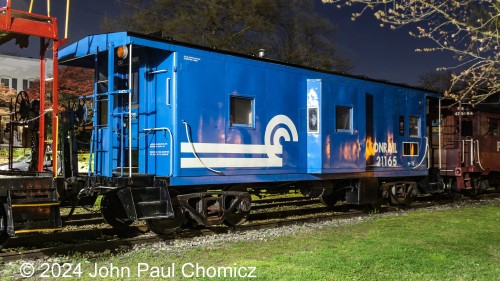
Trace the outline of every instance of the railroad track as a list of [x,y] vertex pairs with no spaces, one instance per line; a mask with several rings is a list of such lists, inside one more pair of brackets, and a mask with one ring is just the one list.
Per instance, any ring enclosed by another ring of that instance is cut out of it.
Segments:
[[[200,236],[206,236],[234,232],[239,232],[262,229],[280,227],[300,223],[315,222],[329,220],[333,218],[343,219],[367,215],[359,211],[348,212],[350,213],[338,214],[322,215],[306,218],[302,218],[246,224],[236,228],[222,227],[214,227],[205,229],[193,230],[177,233],[173,235],[160,236],[154,235],[140,235],[136,237],[122,238],[124,237],[114,237],[114,239],[100,241],[96,240],[81,243],[77,243],[78,250],[75,249],[75,240],[67,240],[67,242],[72,242],[72,244],[30,250],[26,250],[22,252],[16,252],[16,251],[0,253],[0,261],[6,262],[23,259],[34,259],[43,258],[56,255],[67,255],[76,252],[88,252],[86,251],[98,252],[109,251],[114,252],[127,247],[144,244],[159,242],[172,243],[177,239],[185,239]],[[138,227],[129,227],[126,231],[147,231],[147,226],[140,226]],[[89,231],[81,231],[73,232],[74,235],[88,235]],[[99,232],[92,235],[99,236]]]
[[[48,245],[51,247],[56,247],[62,244],[66,244],[85,243],[89,241],[108,241],[112,238],[123,239],[136,237],[144,234],[150,230],[147,227],[144,223],[139,222],[130,227],[122,228],[110,228],[102,218],[101,213],[82,213],[74,214],[69,220],[64,223],[66,230],[48,234],[25,235],[12,238],[4,245],[4,249],[9,249],[22,247],[24,249],[32,247],[40,247],[40,245]],[[253,210],[259,210],[259,213],[250,214],[248,220],[249,222],[262,220],[281,219],[286,217],[315,214],[321,212],[332,212],[333,210],[325,207],[319,208],[301,208],[315,204],[319,204],[319,200],[300,197],[292,197],[290,198],[281,198],[257,200]],[[296,209],[280,210],[276,210],[276,208],[286,208],[291,207]],[[49,243],[46,241],[57,241],[57,243]],[[80,229],[74,230],[74,228],[83,227]],[[218,227],[224,229],[229,229],[226,227]],[[265,211],[266,209],[273,211]],[[0,258],[2,257],[0,252]]]
[[[252,211],[259,211],[268,209],[279,208],[291,207],[292,206],[297,207],[301,207],[308,206],[316,204],[320,204],[319,199],[313,199],[302,197],[289,197],[285,198],[263,199],[257,200],[253,202]],[[101,224],[105,223],[100,213],[81,213],[72,215],[64,224],[64,226],[77,226],[92,225]],[[280,216],[279,211],[275,211],[274,214],[281,217],[285,217],[290,216],[285,213]],[[260,213],[258,213],[254,219],[254,220],[259,218],[264,216]],[[292,211],[290,215],[295,215]]]
[[[10,251],[6,250],[0,253],[0,261],[5,262],[23,259],[30,259],[43,258],[56,255],[66,255],[76,252],[98,252],[109,251],[114,252],[137,245],[159,242],[171,243],[178,239],[183,239],[201,236],[214,235],[233,232],[239,232],[280,227],[297,224],[315,222],[336,219],[344,219],[358,217],[369,216],[369,212],[358,210],[351,210],[347,212],[339,213],[339,211],[345,210],[346,206],[341,206],[330,208],[323,207],[317,208],[276,211],[265,213],[252,214],[249,218],[249,223],[233,228],[219,226],[205,229],[185,230],[173,235],[159,236],[148,233],[147,225],[138,225],[121,229],[106,228],[102,229],[92,229],[17,237],[9,240],[7,246],[13,249]],[[414,206],[404,208],[398,207],[384,206],[377,212],[382,213],[393,212],[403,210],[416,209],[449,204],[451,200],[443,200],[436,202],[421,202]],[[42,248],[29,249],[29,247],[43,245],[41,241],[57,241],[58,244],[46,245]],[[492,193],[483,195],[480,199],[489,198],[499,198],[500,194]],[[476,198],[467,198],[460,201],[474,201]],[[15,249],[20,246],[24,247],[22,252]],[[307,217],[288,218],[301,215]],[[77,244],[78,250],[74,249]]]

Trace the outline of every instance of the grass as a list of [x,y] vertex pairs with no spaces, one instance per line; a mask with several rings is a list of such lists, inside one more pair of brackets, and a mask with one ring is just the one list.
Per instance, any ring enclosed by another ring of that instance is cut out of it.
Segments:
[[[31,149],[23,148],[14,148],[13,151],[13,160],[14,162],[19,160],[31,152]],[[0,148],[0,164],[8,163],[8,154],[9,152],[7,148]]]
[[253,243],[240,243],[225,247],[224,252],[188,256],[188,258],[207,264],[207,261],[220,261],[221,265],[235,263],[256,266],[258,276],[264,280],[448,280],[494,280],[500,277],[500,237],[498,236],[500,228],[500,205],[477,208],[468,207],[463,209],[440,212],[419,212],[400,217],[378,219],[367,222],[298,235],[257,244]]
[[[151,266],[163,267],[166,273],[169,266],[175,264],[175,280],[181,279],[182,275],[181,267],[188,263],[205,267],[256,267],[256,280],[500,280],[500,202],[494,201],[484,205],[477,205],[438,211],[427,210],[405,213],[399,216],[388,217],[375,215],[372,219],[356,223],[311,230],[302,230],[286,236],[203,246],[189,247],[179,250],[166,250],[150,249],[114,255],[105,255],[93,260],[80,255],[63,260],[74,263],[82,263],[83,280],[96,280],[87,275],[93,271],[94,263],[104,266],[130,267],[133,279],[148,279],[146,272],[139,278],[135,270],[139,261]],[[188,264],[188,273],[194,272]],[[206,278],[212,280],[219,280],[216,278]]]
[[[25,157],[27,155],[31,153],[31,149],[27,148],[15,148],[13,151],[13,162],[15,162],[19,161]],[[79,169],[85,173],[88,169],[89,153],[79,153],[78,155]],[[0,148],[0,164],[4,164],[8,163],[8,149],[4,148]]]

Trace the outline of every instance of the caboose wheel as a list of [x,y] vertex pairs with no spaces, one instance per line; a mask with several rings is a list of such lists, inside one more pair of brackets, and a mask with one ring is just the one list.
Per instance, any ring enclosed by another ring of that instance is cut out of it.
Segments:
[[412,203],[416,196],[416,193],[414,193],[414,188],[415,188],[412,184],[402,183],[397,183],[399,184],[395,184],[388,189],[390,203],[394,205],[403,205],[408,206]]
[[[237,226],[241,224],[246,221],[251,209],[251,200],[249,196],[249,200],[243,199],[237,207],[226,213],[226,216],[223,222],[226,226],[232,227]],[[228,191],[234,191],[247,192],[246,188],[242,187],[231,187],[225,190]],[[224,204],[228,207],[233,205],[232,204],[237,202],[238,198],[234,198],[228,197],[227,199],[228,201]]]
[[454,200],[459,200],[462,196],[462,195],[458,189],[457,187],[457,183],[455,179],[450,177],[446,182],[446,187],[448,191],[448,196],[449,196],[451,200],[456,201]]
[[173,233],[182,227],[187,222],[187,218],[184,214],[181,207],[179,200],[176,196],[180,194],[180,192],[174,189],[170,189],[169,193],[171,197],[172,206],[174,213],[174,218],[164,219],[154,219],[146,220],[149,229],[154,233],[158,235],[165,235]]
[[242,210],[238,208],[228,213],[224,221],[224,224],[231,227],[239,225],[246,221],[247,218],[251,210],[247,211],[242,211]]
[[339,191],[340,190],[334,191],[330,191],[329,193],[325,190],[321,196],[319,196],[319,198],[322,204],[328,207],[332,207],[336,205],[336,203],[345,199],[345,192]]
[[0,200],[0,250],[1,250],[9,238],[8,234],[7,233],[7,219],[6,214]]
[[128,219],[122,204],[118,196],[115,192],[111,192],[104,195],[101,201],[101,211],[103,218],[105,222],[114,227],[125,227],[130,225],[133,221]]
[[476,188],[471,188],[473,189],[468,189],[464,191],[465,195],[471,197],[476,197],[480,195],[480,190]]
[[177,231],[185,222],[185,217],[181,210],[180,206],[173,206],[174,212],[174,218],[164,219],[156,219],[146,220],[148,226],[150,230],[154,233],[158,235],[165,235],[173,233]]

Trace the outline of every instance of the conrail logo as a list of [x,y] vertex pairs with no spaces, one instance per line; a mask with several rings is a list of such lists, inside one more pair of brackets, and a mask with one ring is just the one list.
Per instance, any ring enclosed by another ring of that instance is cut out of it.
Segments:
[[396,143],[392,142],[376,142],[374,143],[373,144],[373,149],[375,153],[383,153],[394,154],[398,153]]
[[[283,147],[280,140],[298,142],[298,135],[296,127],[292,120],[287,115],[277,115],[270,120],[266,127],[264,138],[264,144],[239,144],[217,143],[193,143],[185,142],[181,143],[181,153],[186,153],[186,156],[181,157],[181,168],[204,168],[208,167],[215,168],[248,168],[271,167],[283,167]],[[232,154],[230,155],[240,154],[242,157],[211,157],[210,154]],[[250,157],[244,157],[244,155],[253,155]]]

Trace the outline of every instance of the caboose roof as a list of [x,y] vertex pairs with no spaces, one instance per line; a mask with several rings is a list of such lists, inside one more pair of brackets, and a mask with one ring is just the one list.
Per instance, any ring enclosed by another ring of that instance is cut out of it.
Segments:
[[165,38],[149,35],[125,31],[119,32],[91,35],[87,36],[59,51],[59,61],[61,65],[77,66],[90,68],[94,68],[94,55],[107,50],[109,46],[119,46],[131,44],[163,49],[170,50],[175,50],[176,45],[216,53],[245,58],[252,60],[259,61],[281,65],[340,76],[355,79],[396,86],[415,90],[424,91],[426,95],[438,98],[443,95],[437,92],[422,88],[399,83],[390,82],[386,80],[373,79],[365,76],[354,75],[346,73],[320,69],[316,68],[288,63],[267,58],[262,58],[254,56],[211,48],[177,41],[170,38]]

